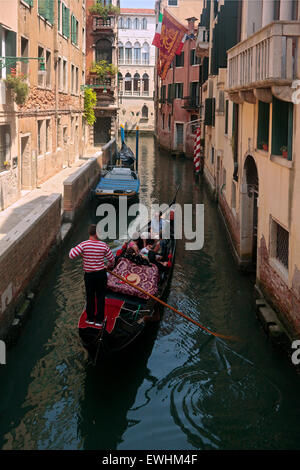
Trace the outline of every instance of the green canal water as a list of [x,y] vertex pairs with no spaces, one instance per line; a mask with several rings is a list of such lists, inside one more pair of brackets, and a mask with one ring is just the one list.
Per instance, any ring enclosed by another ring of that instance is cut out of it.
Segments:
[[[91,206],[83,216],[71,238],[58,256],[56,262],[46,273],[29,319],[17,344],[8,352],[7,365],[0,367],[0,449],[170,449],[299,449],[300,409],[300,385],[298,376],[287,359],[271,346],[256,319],[253,304],[253,278],[239,273],[231,255],[215,203],[210,200],[203,184],[194,180],[192,162],[159,152],[152,137],[141,137],[139,169],[141,181],[140,201],[146,204],[171,201],[177,184],[181,184],[177,203],[203,203],[205,208],[205,238],[203,250],[186,252],[184,240],[178,242],[176,262],[168,299],[170,304],[216,332],[240,337],[240,343],[217,339],[166,309],[161,323],[130,356],[113,362],[109,361],[97,370],[90,364],[78,338],[77,322],[84,305],[84,286],[80,262],[68,260],[68,250],[86,237],[88,224],[95,221],[95,208]],[[134,150],[134,140],[128,140]]]

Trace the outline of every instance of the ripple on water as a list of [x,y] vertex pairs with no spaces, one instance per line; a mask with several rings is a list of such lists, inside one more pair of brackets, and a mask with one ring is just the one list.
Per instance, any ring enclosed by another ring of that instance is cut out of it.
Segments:
[[[276,385],[256,370],[251,363],[238,356],[221,342],[214,339],[207,341],[197,356],[193,358],[190,365],[185,364],[175,369],[156,385],[158,394],[165,398],[170,396],[170,412],[176,425],[185,433],[190,443],[198,449],[239,449],[249,448],[249,442],[253,442],[251,448],[261,448],[271,445],[263,431],[266,424],[279,409],[281,400],[281,395]],[[243,439],[246,432],[247,438]],[[201,359],[204,354],[205,360]]]

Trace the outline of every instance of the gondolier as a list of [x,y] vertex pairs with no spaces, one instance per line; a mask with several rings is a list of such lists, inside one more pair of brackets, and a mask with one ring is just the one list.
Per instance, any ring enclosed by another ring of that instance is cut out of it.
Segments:
[[[86,302],[87,324],[100,326],[104,319],[105,298],[107,283],[107,275],[104,261],[105,257],[108,261],[108,268],[112,268],[114,265],[114,256],[111,250],[107,244],[99,240],[96,231],[96,225],[92,224],[89,228],[89,239],[80,243],[69,251],[69,256],[72,260],[79,256],[82,256],[83,262],[84,277],[86,292]],[[95,317],[95,297],[97,300],[97,311]]]

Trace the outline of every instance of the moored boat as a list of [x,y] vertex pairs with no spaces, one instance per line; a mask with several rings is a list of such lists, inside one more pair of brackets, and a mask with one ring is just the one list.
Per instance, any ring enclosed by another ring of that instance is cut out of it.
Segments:
[[99,200],[117,200],[121,196],[126,196],[129,200],[137,197],[139,193],[140,181],[137,173],[129,168],[116,166],[105,172],[102,176],[100,180],[93,192],[94,197]]

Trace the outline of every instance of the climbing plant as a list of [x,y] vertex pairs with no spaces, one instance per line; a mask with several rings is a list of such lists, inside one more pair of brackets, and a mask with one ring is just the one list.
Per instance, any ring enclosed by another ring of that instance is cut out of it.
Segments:
[[91,65],[90,72],[95,73],[97,74],[100,81],[104,81],[106,79],[115,76],[118,71],[118,67],[113,64],[108,63],[106,60],[100,60],[102,61],[95,62]]
[[84,116],[86,121],[88,125],[92,126],[96,120],[94,109],[96,105],[97,99],[96,92],[94,91],[90,88],[86,88],[84,91]]
[[100,16],[106,18],[110,15],[119,15],[120,11],[120,8],[116,6],[112,5],[108,5],[104,6],[101,2],[96,2],[98,3],[90,7],[89,11],[92,13],[98,14]]
[[5,81],[8,88],[12,92],[14,101],[19,105],[23,105],[25,102],[28,96],[29,92],[29,87],[27,83],[26,82],[27,76],[23,74],[18,75],[13,74],[9,75],[8,75]]

